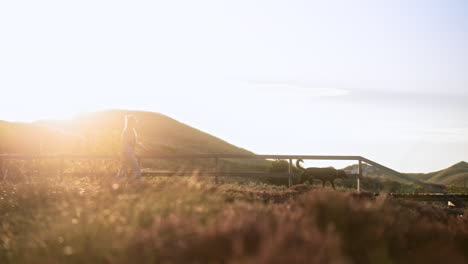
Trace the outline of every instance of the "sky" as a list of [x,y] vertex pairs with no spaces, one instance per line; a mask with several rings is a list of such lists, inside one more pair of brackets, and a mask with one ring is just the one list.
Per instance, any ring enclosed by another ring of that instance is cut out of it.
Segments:
[[464,1],[399,0],[393,1],[252,1],[101,1],[25,1],[0,1],[0,120],[26,121],[69,118],[81,112],[109,109],[129,109],[159,112],[259,154],[360,155],[400,171],[409,172],[427,172],[442,169],[462,160],[468,161],[468,30],[468,4]]

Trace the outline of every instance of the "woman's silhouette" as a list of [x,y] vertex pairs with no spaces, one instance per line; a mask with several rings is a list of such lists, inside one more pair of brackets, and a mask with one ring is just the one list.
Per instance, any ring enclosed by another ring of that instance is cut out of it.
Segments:
[[125,115],[125,125],[121,135],[121,166],[117,175],[116,176],[117,181],[122,175],[130,166],[133,170],[137,180],[141,180],[141,169],[135,155],[135,148],[137,145],[144,149],[144,147],[138,140],[137,134],[135,128],[137,121],[136,117],[132,115]]

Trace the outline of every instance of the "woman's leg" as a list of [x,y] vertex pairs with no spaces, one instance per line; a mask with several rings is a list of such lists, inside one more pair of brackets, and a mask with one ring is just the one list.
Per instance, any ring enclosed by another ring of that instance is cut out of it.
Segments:
[[128,161],[129,163],[132,167],[135,174],[137,180],[141,180],[141,170],[140,165],[139,165],[137,160],[133,152],[130,152],[128,155]]
[[119,180],[121,177],[125,172],[127,168],[124,161],[122,161],[121,164],[120,168],[117,174],[116,175],[116,180]]
[[125,172],[126,172],[128,168],[127,161],[128,159],[124,153],[122,153],[121,160],[121,165],[119,170],[115,178],[117,179],[115,180],[120,180],[120,179]]

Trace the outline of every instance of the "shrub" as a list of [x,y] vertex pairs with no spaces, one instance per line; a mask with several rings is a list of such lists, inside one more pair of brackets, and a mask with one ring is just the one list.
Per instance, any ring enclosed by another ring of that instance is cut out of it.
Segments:
[[195,178],[158,178],[146,179],[141,183],[123,181],[116,185],[106,179],[66,177],[62,178],[46,177],[32,179],[27,182],[4,182],[0,187],[0,263],[361,263],[466,263],[468,259],[468,220],[460,216],[461,212],[415,203],[399,201],[383,195],[376,197],[366,193],[337,192],[300,184],[291,189],[256,189],[255,185],[230,187],[213,185],[201,182]]

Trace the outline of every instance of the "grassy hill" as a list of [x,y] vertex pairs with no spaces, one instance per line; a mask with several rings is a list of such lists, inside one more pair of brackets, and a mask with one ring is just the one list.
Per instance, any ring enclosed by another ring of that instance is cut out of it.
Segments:
[[214,153],[235,154],[252,154],[251,152],[228,143],[220,139],[158,113],[138,111],[113,110],[83,114],[71,120],[63,121],[40,121],[32,123],[23,123],[0,121],[0,152],[5,153],[26,153],[30,154],[47,153],[87,153],[91,152],[114,153],[118,151],[120,133],[124,124],[123,117],[128,114],[135,115],[139,122],[137,126],[140,138],[154,153],[171,154],[210,154]]
[[[48,120],[29,123],[8,122],[0,121],[0,153],[47,154],[115,154],[119,153],[120,139],[120,134],[124,124],[124,116],[130,114],[135,115],[138,120],[137,129],[140,140],[150,149],[150,153],[144,154],[254,154],[249,151],[235,146],[218,138],[158,113],[139,111],[117,110],[109,110],[83,114],[71,120],[61,121],[52,121]],[[264,161],[250,162],[244,161],[253,166],[268,166],[269,162]],[[197,161],[191,165],[204,164],[209,161]],[[235,164],[241,166],[243,162],[231,161],[230,165]]]
[[[389,173],[378,168],[370,165],[364,164],[362,164],[361,168],[363,177],[376,178],[383,180],[392,181],[401,183],[406,184],[411,184],[411,182],[402,178],[398,177],[393,174]],[[356,172],[357,174],[358,166],[359,165],[355,164],[343,168],[346,172],[355,174]]]
[[[128,114],[136,115],[138,121],[137,128],[140,139],[152,152],[147,154],[253,154],[250,151],[240,148],[218,138],[161,114],[152,112],[121,110],[109,110],[83,114],[70,120],[58,121],[47,120],[27,123],[0,121],[0,153],[45,154],[119,154],[120,138],[120,133],[124,123],[124,116]],[[431,183],[449,185],[462,185],[464,180],[468,178],[468,163],[460,162],[446,169],[430,173],[411,173],[407,175],[414,179]],[[223,162],[222,170],[265,171],[271,166],[270,162],[262,160],[229,160]],[[158,161],[146,162],[146,167],[172,167],[176,166],[189,167],[211,167],[213,162],[208,160],[189,161],[185,160],[176,162]],[[374,167],[363,164],[363,176],[388,180],[406,184],[412,183]],[[352,174],[357,172],[357,164],[343,168]]]
[[455,164],[445,169],[439,171],[428,173],[412,173],[406,174],[414,179],[416,179],[430,183],[446,185],[463,186],[465,179],[468,184],[468,163],[463,161]]
[[306,185],[298,185],[291,189],[273,188],[263,185],[214,185],[199,178],[166,177],[145,179],[142,183],[122,182],[118,185],[106,179],[91,177],[64,177],[59,179],[54,177],[35,177],[25,182],[0,183],[0,264],[47,263],[246,263],[250,264],[291,263],[332,263],[336,264],[365,263],[468,263],[468,228],[467,211],[446,209],[423,203],[400,201],[384,195],[375,197],[371,194],[328,190]]
[[442,184],[447,185],[463,185],[465,179],[468,183],[468,163],[463,161],[457,163],[446,169],[431,174],[431,176],[425,181],[432,183]]
[[[429,183],[445,185],[463,185],[465,178],[468,184],[468,163],[463,161],[455,164],[448,168],[439,171],[428,173],[406,173],[406,175],[413,179]],[[379,178],[389,180],[406,184],[410,184],[411,182],[393,175],[374,167],[365,164],[362,165],[363,176],[374,178]],[[357,164],[343,168],[347,171],[351,173],[357,173]]]

